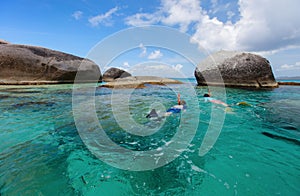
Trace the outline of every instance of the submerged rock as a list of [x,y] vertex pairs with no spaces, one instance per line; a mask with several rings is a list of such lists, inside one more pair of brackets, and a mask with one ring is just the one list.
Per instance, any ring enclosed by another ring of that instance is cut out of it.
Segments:
[[262,132],[262,134],[273,139],[281,140],[284,141],[293,143],[297,145],[300,145],[300,141],[296,139],[283,136],[274,134],[267,132]]
[[132,75],[124,70],[116,68],[111,68],[107,70],[103,75],[103,81],[110,82],[108,81],[112,81],[118,78],[123,78],[131,76]]
[[53,106],[55,103],[53,102],[39,101],[35,102],[33,101],[29,101],[31,102],[27,102],[15,104],[14,103],[13,107],[20,108],[26,106],[30,106],[35,105],[39,106],[43,105],[49,107]]
[[11,44],[0,44],[0,84],[45,84],[68,83],[73,83],[79,67],[81,72],[79,82],[88,82],[97,78],[101,81],[101,75],[100,68],[93,61],[69,54],[61,52],[40,47]]
[[182,82],[177,80],[166,78],[157,77],[153,76],[129,76],[131,77],[121,78],[117,79],[111,82],[101,85],[101,87],[112,88],[144,88],[146,87],[145,84],[164,85],[171,84],[182,84]]
[[261,56],[249,53],[235,52],[225,51],[221,51],[214,54],[207,58],[198,65],[195,71],[195,76],[197,80],[198,85],[222,85],[236,87],[247,87],[268,88],[279,87],[274,77],[269,61]]

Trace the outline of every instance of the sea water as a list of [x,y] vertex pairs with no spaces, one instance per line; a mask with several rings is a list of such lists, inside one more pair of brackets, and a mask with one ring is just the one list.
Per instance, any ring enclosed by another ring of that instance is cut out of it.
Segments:
[[[29,86],[0,86],[0,195],[300,195],[300,87],[292,86],[284,86],[271,90],[257,90],[226,88],[212,88],[213,97],[227,102],[231,107],[227,109],[220,105],[204,102],[203,95],[208,91],[207,87],[196,87],[195,80],[190,80],[195,95],[183,92],[191,85],[177,85],[161,86],[149,85],[144,89],[128,90],[124,89],[116,91],[104,88],[96,88],[94,93],[96,118],[110,140],[116,144],[107,155],[113,159],[115,166],[95,155],[87,140],[95,140],[93,135],[83,139],[76,125],[81,124],[85,127],[90,127],[89,115],[75,123],[74,117],[74,106],[72,106],[73,85]],[[121,169],[125,155],[117,150],[119,146],[133,152],[145,152],[158,150],[154,157],[158,165],[163,154],[159,151],[173,142],[176,133],[183,129],[183,135],[177,144],[191,137],[185,148],[177,149],[178,155],[159,167],[142,171],[143,165],[136,172],[133,168]],[[123,102],[129,111],[128,119],[146,129],[158,131],[145,137],[129,133],[122,123],[115,114]],[[144,117],[154,107],[161,116],[166,109],[176,104],[176,96],[179,91],[187,104],[187,111],[156,120],[150,120]],[[215,142],[206,154],[200,155],[199,150],[210,127],[221,125]],[[87,96],[83,92],[78,103],[85,106]],[[120,97],[119,102],[112,101],[112,93]],[[87,130],[92,134],[100,127],[95,126],[95,130]],[[248,103],[237,106],[239,102]],[[121,98],[129,97],[128,101]],[[101,144],[103,138],[98,138]],[[83,109],[89,110],[87,105]]]

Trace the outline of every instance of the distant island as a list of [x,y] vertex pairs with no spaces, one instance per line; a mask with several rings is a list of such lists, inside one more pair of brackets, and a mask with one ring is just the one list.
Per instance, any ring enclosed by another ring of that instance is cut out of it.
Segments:
[[287,76],[281,76],[283,77],[279,77],[275,79],[277,80],[279,85],[289,85],[296,86],[300,86],[300,82],[297,80],[300,80],[300,76],[295,76],[291,77]]

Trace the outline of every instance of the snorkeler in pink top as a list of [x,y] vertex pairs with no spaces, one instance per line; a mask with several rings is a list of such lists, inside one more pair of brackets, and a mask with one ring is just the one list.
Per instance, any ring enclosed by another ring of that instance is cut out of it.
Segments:
[[229,107],[229,105],[219,100],[212,98],[211,95],[210,90],[209,92],[204,94],[205,102],[207,102],[208,101],[213,103],[222,105],[226,107]]

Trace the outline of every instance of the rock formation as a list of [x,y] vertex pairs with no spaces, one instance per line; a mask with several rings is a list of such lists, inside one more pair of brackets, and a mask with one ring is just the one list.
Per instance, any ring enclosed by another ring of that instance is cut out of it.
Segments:
[[101,74],[100,69],[97,64],[96,64],[90,60],[82,58],[69,54],[40,47],[4,43],[0,45],[0,84],[44,84],[67,83],[73,83],[79,67],[80,67],[80,82],[88,82],[91,80],[95,81],[98,77],[101,82]]
[[5,40],[0,39],[0,44],[8,44],[10,43]]
[[261,56],[249,53],[236,52],[224,51],[220,51],[210,56],[200,63],[197,67],[195,71],[195,76],[197,80],[198,85],[222,85],[236,87],[245,87],[270,88],[277,87],[278,85],[274,77],[269,61]]
[[101,87],[112,88],[118,88],[116,89],[125,88],[143,88],[147,87],[144,85],[149,84],[158,85],[177,84],[182,84],[182,82],[177,80],[152,76],[129,76],[131,77],[120,78],[115,80],[111,82],[106,83],[102,85],[101,86]]
[[112,81],[118,78],[123,78],[131,76],[131,74],[121,69],[115,68],[111,68],[107,70],[103,75],[103,81],[110,82],[108,81]]

